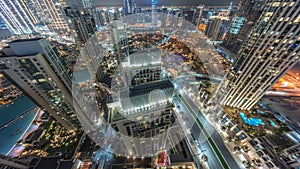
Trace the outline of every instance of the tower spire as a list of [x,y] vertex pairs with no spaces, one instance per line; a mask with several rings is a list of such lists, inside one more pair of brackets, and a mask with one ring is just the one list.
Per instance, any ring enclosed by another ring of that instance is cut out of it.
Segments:
[[228,9],[231,10],[232,10],[232,3],[231,1]]

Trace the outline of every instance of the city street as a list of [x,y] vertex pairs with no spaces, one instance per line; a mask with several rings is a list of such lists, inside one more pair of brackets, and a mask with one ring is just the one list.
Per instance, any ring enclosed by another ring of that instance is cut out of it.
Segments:
[[[208,156],[208,160],[207,163],[208,167],[213,169],[214,168],[221,168],[219,167],[223,165],[221,163],[218,159],[218,158],[214,152],[211,146],[210,146],[208,141],[206,141],[198,145],[198,151],[201,152],[202,150],[206,150],[205,153],[206,156]],[[181,101],[178,96],[175,96],[173,99],[174,103],[176,106],[180,106],[180,111],[183,112],[185,116],[190,116],[192,115],[187,108]],[[199,133],[199,136],[202,131],[201,127],[195,122],[193,127],[192,127],[191,131],[192,135],[194,133]],[[199,141],[197,140],[192,140],[194,141],[199,143]],[[202,135],[204,136],[203,133]],[[193,154],[196,155],[198,154]]]
[[[202,150],[206,150],[204,155],[207,155],[208,159],[207,163],[208,163],[209,168],[214,168],[212,169],[219,168],[240,168],[229,151],[228,150],[219,134],[217,133],[213,127],[209,124],[204,116],[200,113],[196,113],[194,113],[199,111],[192,101],[183,94],[184,100],[186,101],[185,104],[179,96],[175,96],[174,99],[174,104],[179,105],[182,112],[192,115],[197,125],[194,125],[190,133],[194,133],[194,137],[198,137],[197,141],[199,142],[199,147],[200,151]],[[201,130],[201,126],[202,124],[206,131],[206,133],[206,135],[204,130]],[[214,150],[214,145],[211,145],[210,139],[214,143],[216,147]],[[196,114],[198,119],[198,120],[194,118]],[[207,134],[211,136],[207,138]],[[217,146],[218,152],[216,152],[216,148]],[[222,162],[223,159],[223,164]]]

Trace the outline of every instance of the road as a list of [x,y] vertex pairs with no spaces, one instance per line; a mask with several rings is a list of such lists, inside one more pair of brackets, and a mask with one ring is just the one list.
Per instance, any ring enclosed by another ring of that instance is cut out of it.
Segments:
[[[206,150],[204,154],[208,156],[207,166],[208,164],[209,168],[216,169],[221,168],[219,167],[223,165],[221,163],[218,159],[214,152],[214,151],[211,146],[210,146],[208,141],[202,142],[204,143],[199,144],[198,149],[199,147],[200,151],[202,150]],[[192,116],[192,114],[187,108],[181,101],[179,98],[180,97],[175,96],[173,99],[174,103],[176,106],[180,106],[180,111],[187,115],[188,116]],[[191,133],[196,133],[200,135],[200,134],[202,131],[201,127],[195,123],[194,124],[191,130]],[[200,142],[199,139],[198,142]],[[194,155],[196,155],[195,153]]]
[[[215,130],[213,126],[209,123],[203,115],[202,113],[199,113],[199,109],[194,104],[185,94],[182,94],[181,98],[175,95],[173,100],[176,105],[180,105],[181,112],[185,112],[194,116],[194,121],[195,119],[196,123],[198,125],[193,127],[191,132],[194,133],[200,134],[197,136],[200,143],[199,146],[200,150],[208,150],[204,152],[208,156],[208,160],[207,163],[209,167],[210,168],[215,169],[228,168],[237,169],[241,167],[238,165],[233,157],[225,145],[224,142],[219,134]],[[203,139],[206,135],[211,136],[206,139]],[[204,127],[206,131],[202,130],[202,126]]]

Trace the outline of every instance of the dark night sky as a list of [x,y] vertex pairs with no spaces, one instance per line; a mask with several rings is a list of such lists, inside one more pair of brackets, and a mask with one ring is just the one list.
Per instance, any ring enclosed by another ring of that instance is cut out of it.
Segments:
[[[179,5],[185,6],[183,5],[190,6],[196,6],[201,4],[213,6],[213,5],[218,6],[225,5],[229,5],[231,1],[232,3],[233,1],[233,5],[237,5],[238,4],[240,0],[158,0],[158,6],[163,6],[161,5],[170,6],[181,6]],[[123,0],[94,0],[97,7],[98,6],[123,6]],[[151,4],[151,0],[136,0],[138,6],[150,6]]]

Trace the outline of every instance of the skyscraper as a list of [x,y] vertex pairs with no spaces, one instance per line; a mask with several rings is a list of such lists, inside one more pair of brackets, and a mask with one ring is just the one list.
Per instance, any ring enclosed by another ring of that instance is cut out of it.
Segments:
[[212,16],[209,20],[209,21],[207,25],[205,34],[213,41],[222,41],[223,39],[229,23],[229,19],[228,17],[220,16]]
[[73,109],[73,100],[71,94],[71,79],[63,63],[63,61],[58,54],[45,39],[28,39],[26,40],[19,40],[11,42],[8,47],[3,49],[4,54],[0,59],[0,72],[30,98],[38,105],[45,110],[66,128],[71,129],[76,129],[79,125]]
[[157,2],[158,4],[157,0],[151,0],[152,10],[152,12],[156,12],[157,8]]
[[72,7],[68,7],[66,8],[65,9],[66,15],[70,20],[71,21],[70,24],[71,29],[75,31],[78,44],[81,45],[85,43],[94,33],[96,30],[96,24],[93,11],[87,8]]
[[[205,5],[200,5],[196,8],[198,9],[194,12],[199,15],[194,15],[198,17],[194,17],[193,22],[194,22],[196,23],[197,28],[199,29],[200,22],[203,14],[204,6]],[[195,22],[195,21],[197,18],[197,21]]]
[[0,16],[4,21],[9,30],[14,34],[30,34],[38,31],[35,25],[39,22],[38,20],[30,10],[24,0],[1,0],[0,3]]
[[4,21],[10,31],[14,34],[29,34],[37,32],[38,33],[54,33],[59,34],[63,32],[68,32],[69,30],[68,26],[64,17],[62,7],[61,0],[15,0],[17,1],[10,0],[0,1],[0,12],[1,10],[0,16]]
[[227,33],[225,38],[222,44],[224,46],[228,49],[235,53],[239,53],[238,52],[241,48],[244,41],[246,41],[251,29],[255,23],[258,19],[262,11],[265,1],[256,0],[254,1],[246,0],[242,0],[241,3],[239,10],[238,10],[236,15],[231,22],[231,27]]
[[86,8],[93,8],[94,6],[94,4],[93,0],[82,0],[83,7]]
[[232,68],[223,81],[222,85],[227,87],[228,91],[224,97],[222,97],[221,104],[227,106],[248,110],[251,109],[264,94],[288,69],[296,63],[299,58],[300,52],[299,48],[300,38],[299,39],[300,31],[300,7],[299,9],[300,0],[295,1],[291,0],[285,1],[278,1],[273,0],[268,1],[262,13],[250,34],[248,40],[244,44],[239,55]]
[[11,169],[29,169],[29,165],[27,164],[31,161],[27,162],[29,161],[26,162],[18,159],[5,156],[0,154],[0,168]]
[[104,15],[101,9],[97,9],[95,5],[94,0],[82,0],[82,4],[84,9],[88,9],[91,15],[93,15],[93,17],[95,21],[95,23],[97,30],[99,30],[105,25],[104,16]]
[[103,10],[99,9],[95,9],[95,14],[96,22],[97,30],[98,30],[106,24],[105,17],[105,12]]
[[69,28],[65,19],[63,12],[63,7],[59,0],[25,0],[25,2],[28,6],[32,12],[38,19],[41,24],[46,25],[52,33],[58,33],[56,34],[64,33],[69,31]]
[[116,46],[115,46],[118,56],[118,63],[120,64],[122,62],[127,60],[128,59],[128,55],[132,53],[133,48],[132,35],[132,31],[127,24],[122,21],[118,20],[115,20],[112,25],[111,30],[113,34],[113,41]]
[[156,24],[157,20],[156,16],[157,8],[157,0],[151,0],[152,4],[151,2],[152,6],[151,4],[152,11],[151,9],[152,15],[152,24]]
[[124,0],[123,3],[124,1],[124,6],[125,14],[129,14],[134,13],[134,1],[132,0]]
[[[122,139],[124,145],[123,150],[125,154],[133,154],[137,156],[145,156],[154,154],[160,150],[170,146],[169,140],[165,137],[170,134],[170,140],[176,137],[180,139],[180,128],[176,125],[172,126],[175,121],[174,104],[171,102],[174,88],[171,82],[162,78],[161,71],[161,51],[156,49],[138,52],[129,55],[127,61],[122,62],[122,66],[125,73],[124,79],[129,90],[125,90],[121,89],[120,97],[118,97],[114,94],[111,95],[107,104],[108,110],[107,120],[114,129],[125,136]],[[175,128],[176,128],[177,133],[173,135],[168,132]]]

